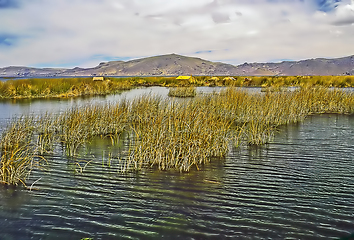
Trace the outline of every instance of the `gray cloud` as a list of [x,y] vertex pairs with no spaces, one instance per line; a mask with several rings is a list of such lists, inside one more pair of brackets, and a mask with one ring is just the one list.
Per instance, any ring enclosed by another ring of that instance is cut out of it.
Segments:
[[339,26],[350,25],[354,24],[354,17],[349,17],[351,18],[342,19],[334,21],[333,20],[333,24]]
[[349,25],[354,23],[354,1],[352,0],[351,3],[344,3],[340,5],[335,9],[334,16],[333,24],[338,25]]
[[214,12],[213,14],[212,12],[212,18],[215,23],[225,23],[230,21],[229,15],[227,14],[222,13],[218,12]]
[[93,67],[103,60],[121,58],[134,58],[171,53],[175,53],[238,64],[243,62],[268,61],[275,59],[301,59],[315,57],[336,57],[354,54],[352,39],[354,32],[351,22],[350,6],[354,6],[350,0],[344,0],[331,12],[318,11],[314,0],[286,0],[282,1],[256,0],[140,0],[54,0],[48,1],[33,0],[24,2],[19,9],[4,8],[0,15],[0,22],[7,22],[0,25],[0,33],[5,33],[9,36],[16,36],[20,32],[25,38],[11,39],[0,35],[0,67],[11,65],[64,65],[69,62],[82,67]]

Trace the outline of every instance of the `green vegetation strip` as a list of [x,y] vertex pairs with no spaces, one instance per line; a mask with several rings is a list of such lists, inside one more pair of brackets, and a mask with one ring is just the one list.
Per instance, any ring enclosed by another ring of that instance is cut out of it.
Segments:
[[35,98],[66,97],[73,97],[91,95],[104,95],[111,94],[141,86],[160,86],[173,87],[170,92],[171,96],[184,97],[190,97],[196,94],[192,87],[201,86],[227,86],[231,87],[252,86],[262,87],[266,92],[282,91],[283,87],[295,86],[302,87],[318,86],[329,87],[354,87],[354,76],[280,76],[258,77],[250,77],[238,76],[230,77],[220,76],[216,77],[208,76],[192,76],[194,77],[178,79],[175,77],[130,77],[124,78],[104,77],[102,81],[94,81],[91,77],[81,78],[67,78],[39,79],[33,78],[16,80],[0,81],[0,99]]
[[33,168],[40,166],[45,156],[52,153],[56,146],[62,146],[66,155],[75,158],[86,144],[98,137],[110,139],[112,145],[118,147],[121,141],[125,141],[126,148],[115,156],[110,152],[110,157],[116,159],[115,163],[120,172],[140,170],[146,168],[155,168],[161,170],[175,169],[182,172],[198,169],[213,158],[221,158],[227,155],[230,147],[237,147],[241,145],[260,145],[271,141],[277,126],[301,121],[310,114],[330,113],[345,114],[354,114],[354,95],[345,91],[318,87],[311,87],[292,92],[269,92],[261,94],[251,94],[235,88],[227,88],[218,94],[197,96],[192,99],[186,99],[182,101],[174,101],[154,96],[142,96],[130,101],[124,100],[116,104],[89,106],[81,108],[72,109],[58,115],[46,115],[35,117],[25,116],[12,122],[3,133],[0,140],[0,183],[16,185],[21,183],[25,185],[26,179]]

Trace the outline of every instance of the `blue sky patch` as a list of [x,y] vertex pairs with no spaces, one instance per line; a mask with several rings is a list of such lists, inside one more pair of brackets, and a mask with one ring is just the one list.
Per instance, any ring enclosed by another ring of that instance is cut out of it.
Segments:
[[341,0],[315,0],[318,6],[318,8],[320,11],[327,12],[331,11],[336,7],[339,2],[341,2]]
[[19,0],[0,0],[0,9],[13,8],[15,8],[19,7]]
[[0,34],[0,47],[9,47],[15,44],[15,43],[17,39],[17,37],[10,35],[4,34]]
[[196,54],[200,54],[207,53],[211,53],[214,51],[210,50],[205,50],[207,51],[198,51],[194,53]]

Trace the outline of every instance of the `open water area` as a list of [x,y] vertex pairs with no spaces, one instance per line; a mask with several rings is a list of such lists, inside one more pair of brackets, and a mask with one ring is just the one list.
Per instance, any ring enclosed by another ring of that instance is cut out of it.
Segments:
[[[225,159],[213,159],[198,171],[193,169],[188,173],[169,171],[145,170],[138,172],[123,174],[118,172],[115,160],[109,160],[105,152],[110,143],[103,141],[92,142],[86,150],[87,154],[74,160],[66,157],[59,148],[53,155],[47,156],[47,165],[42,169],[33,171],[28,181],[28,185],[34,183],[31,191],[20,188],[12,188],[0,187],[0,240],[55,239],[79,240],[83,238],[104,239],[338,239],[354,233],[354,116],[327,114],[308,116],[304,122],[280,127],[271,143],[258,147],[243,146],[231,150]],[[0,101],[0,126],[4,126],[14,117],[26,114],[43,114],[47,112],[58,113],[71,108],[94,104],[113,103],[122,99],[132,99],[142,94],[156,94],[166,98],[169,88],[154,87],[137,89],[117,95],[82,98],[65,99]],[[198,88],[198,92],[218,92],[221,88]],[[249,91],[260,92],[260,89],[254,88]]]

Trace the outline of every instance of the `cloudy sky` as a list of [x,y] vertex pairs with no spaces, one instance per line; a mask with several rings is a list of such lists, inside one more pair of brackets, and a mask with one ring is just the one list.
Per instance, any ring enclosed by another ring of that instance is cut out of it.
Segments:
[[150,56],[174,53],[234,64],[240,64],[246,62],[277,62],[283,60],[296,60],[321,57],[330,58],[354,55],[354,0],[0,0],[0,67],[10,66],[57,67],[93,67],[104,61],[133,59]]

